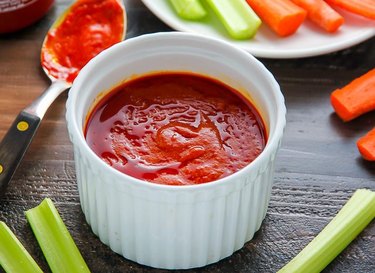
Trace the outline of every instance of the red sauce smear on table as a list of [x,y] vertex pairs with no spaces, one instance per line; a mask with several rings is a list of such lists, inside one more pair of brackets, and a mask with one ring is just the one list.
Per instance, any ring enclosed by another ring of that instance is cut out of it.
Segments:
[[43,45],[41,57],[42,65],[53,77],[71,82],[75,79],[81,69],[95,56],[105,49],[122,40],[124,29],[124,12],[118,0],[79,0],[71,7],[63,21],[54,29],[49,32]]
[[265,146],[267,138],[263,122],[256,108],[237,91],[218,81],[199,75],[187,73],[169,73],[165,72],[146,76],[128,81],[113,90],[98,103],[90,114],[86,123],[85,132],[86,141],[93,151],[109,165],[122,172],[136,178],[156,183],[170,185],[187,185],[205,183],[225,177],[241,169],[250,163],[261,153]]

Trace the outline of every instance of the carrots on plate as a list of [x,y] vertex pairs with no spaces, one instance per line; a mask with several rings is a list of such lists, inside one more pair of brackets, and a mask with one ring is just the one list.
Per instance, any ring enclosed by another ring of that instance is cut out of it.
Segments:
[[375,0],[326,0],[327,3],[331,5],[335,5],[350,12],[366,17],[371,19],[375,19]]
[[313,22],[317,25],[324,29],[328,32],[335,32],[344,22],[344,18],[338,13],[328,4],[323,0],[290,0],[295,4],[307,11],[307,17]]
[[349,121],[365,113],[370,111],[375,110],[375,68],[365,74],[354,80],[347,85],[340,89],[336,89],[331,95],[331,103],[334,109],[340,118],[344,121]]
[[[243,39],[252,38],[255,34],[260,24],[258,16],[277,34],[282,37],[288,36],[296,32],[306,18],[307,17],[316,24],[330,33],[336,32],[340,26],[344,23],[344,18],[330,6],[334,5],[348,11],[371,19],[375,19],[375,0],[245,0],[252,9],[246,9],[244,0],[222,1],[224,0],[207,0],[208,5],[213,9],[232,37],[236,39]],[[207,13],[205,9],[207,5],[202,5],[201,0],[170,0],[178,15],[182,18],[190,20],[199,20],[206,16]]]
[[288,0],[246,0],[251,7],[262,20],[264,22],[274,31],[280,36],[284,37],[295,33],[305,19],[307,12],[303,9]]
[[375,161],[375,128],[374,128],[364,136],[360,138],[357,142],[357,146],[359,151],[364,159],[371,161]]

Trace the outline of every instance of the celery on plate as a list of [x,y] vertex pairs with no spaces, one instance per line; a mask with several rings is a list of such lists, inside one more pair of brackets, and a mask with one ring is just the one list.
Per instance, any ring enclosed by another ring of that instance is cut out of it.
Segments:
[[35,261],[30,255],[13,233],[4,222],[0,222],[0,265],[6,272],[11,273],[43,273]]
[[201,0],[170,0],[170,1],[176,12],[180,17],[189,20],[198,20],[204,18],[207,14],[207,13],[205,9],[202,5],[200,1]]
[[238,39],[245,39],[252,38],[256,33],[258,29],[261,24],[261,20],[247,3],[245,0],[206,0],[227,30],[231,37]]
[[48,197],[42,201],[42,203],[36,207],[25,212],[27,218],[46,259],[53,273],[74,272],[78,272],[83,273],[90,272],[78,249],[65,225],[53,203]]
[[301,272],[306,273],[316,273],[320,272],[356,237],[375,217],[375,192],[365,189],[359,189],[354,194],[327,226],[292,260],[280,270],[277,273],[297,273]]

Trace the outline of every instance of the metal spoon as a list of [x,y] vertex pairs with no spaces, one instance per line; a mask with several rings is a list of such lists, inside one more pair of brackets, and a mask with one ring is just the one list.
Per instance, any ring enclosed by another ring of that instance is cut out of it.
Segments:
[[[21,111],[0,143],[0,194],[4,193],[8,185],[24,155],[46,112],[55,99],[64,91],[70,88],[73,80],[69,81],[52,75],[42,62],[42,66],[44,71],[51,81],[51,85],[35,100],[28,106]],[[74,3],[63,12],[51,27],[48,32],[49,33],[57,28],[64,20],[69,13],[71,9],[78,1]],[[124,39],[126,31],[126,15],[125,8],[121,0],[115,0],[120,6],[123,12],[123,21],[124,31],[118,42]],[[43,42],[42,51],[46,50],[45,45],[48,35],[47,35]]]

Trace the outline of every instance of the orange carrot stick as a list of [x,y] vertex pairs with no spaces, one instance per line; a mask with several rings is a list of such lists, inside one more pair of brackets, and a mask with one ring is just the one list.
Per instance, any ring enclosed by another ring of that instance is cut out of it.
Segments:
[[372,19],[375,19],[375,1],[373,0],[326,0],[327,4],[335,5],[350,12]]
[[371,161],[375,161],[375,128],[374,128],[364,136],[360,138],[357,142],[357,146],[359,151],[364,159]]
[[307,15],[310,20],[327,31],[328,32],[335,32],[344,22],[344,18],[329,5],[323,0],[290,0],[294,3],[302,8],[307,11]]
[[365,113],[370,111],[375,110],[375,68],[365,74],[354,80],[347,85],[340,89],[334,90],[331,95],[331,103],[334,109],[340,118],[344,121],[349,121]]
[[300,26],[304,20],[307,14],[305,10],[299,7],[288,0],[246,0],[247,2],[261,19],[264,22],[274,31],[280,36],[287,36],[292,34],[297,31]]

